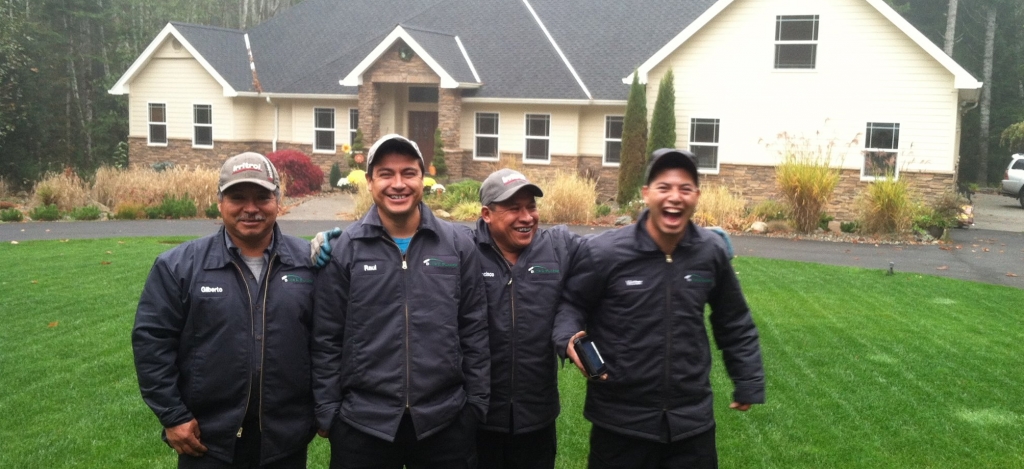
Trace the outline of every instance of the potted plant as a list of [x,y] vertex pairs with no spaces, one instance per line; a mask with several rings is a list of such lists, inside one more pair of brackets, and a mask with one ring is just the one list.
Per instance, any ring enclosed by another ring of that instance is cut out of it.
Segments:
[[355,136],[354,136],[351,148],[350,169],[365,168],[366,159],[365,152],[365,148],[363,140],[363,135],[361,131],[357,129]]

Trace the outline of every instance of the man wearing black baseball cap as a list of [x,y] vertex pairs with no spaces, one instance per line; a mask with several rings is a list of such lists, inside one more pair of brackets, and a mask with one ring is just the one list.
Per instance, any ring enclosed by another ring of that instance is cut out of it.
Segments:
[[599,234],[581,247],[565,284],[554,331],[555,345],[583,369],[570,343],[585,331],[598,347],[607,367],[607,374],[588,383],[584,416],[593,423],[590,441],[589,468],[654,468],[663,467],[718,468],[710,377],[712,354],[705,325],[704,305],[711,305],[710,324],[735,390],[730,408],[743,411],[765,400],[765,386],[758,334],[722,237],[691,222],[700,196],[699,175],[693,154],[685,150],[661,149],[653,152],[641,193],[647,207],[633,225]]
[[450,468],[474,466],[476,428],[488,412],[490,371],[486,301],[481,280],[479,256],[469,228],[435,218],[423,201],[424,159],[415,143],[395,133],[380,138],[368,151],[367,184],[375,203],[363,217],[330,242],[330,259],[317,276],[313,318],[312,371],[317,423],[321,435],[331,439],[331,469],[382,467]]

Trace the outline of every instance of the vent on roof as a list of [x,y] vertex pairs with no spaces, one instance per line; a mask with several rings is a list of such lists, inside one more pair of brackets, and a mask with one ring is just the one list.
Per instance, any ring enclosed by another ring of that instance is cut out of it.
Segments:
[[182,49],[182,45],[176,38],[172,38],[171,41],[171,45],[172,49],[176,51],[180,51]]

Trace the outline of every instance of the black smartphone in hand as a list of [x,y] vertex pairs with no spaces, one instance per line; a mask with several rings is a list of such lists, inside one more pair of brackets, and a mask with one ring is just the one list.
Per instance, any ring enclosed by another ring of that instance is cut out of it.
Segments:
[[596,345],[588,336],[584,335],[573,340],[574,350],[582,363],[588,377],[593,378],[606,374],[607,368],[603,359]]

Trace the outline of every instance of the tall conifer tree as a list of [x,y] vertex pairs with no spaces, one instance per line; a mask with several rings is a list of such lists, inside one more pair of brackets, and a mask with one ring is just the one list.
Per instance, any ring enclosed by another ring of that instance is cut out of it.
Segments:
[[675,98],[673,73],[670,68],[662,79],[660,83],[651,122],[651,132],[647,147],[647,157],[651,156],[654,150],[662,148],[675,148],[676,140],[676,124],[674,110]]
[[639,84],[638,73],[634,71],[632,83],[623,120],[622,144],[618,180],[618,190],[616,200],[621,208],[639,196],[639,190],[643,184],[643,174],[647,160],[646,152],[648,128],[647,124],[646,97],[645,87]]

